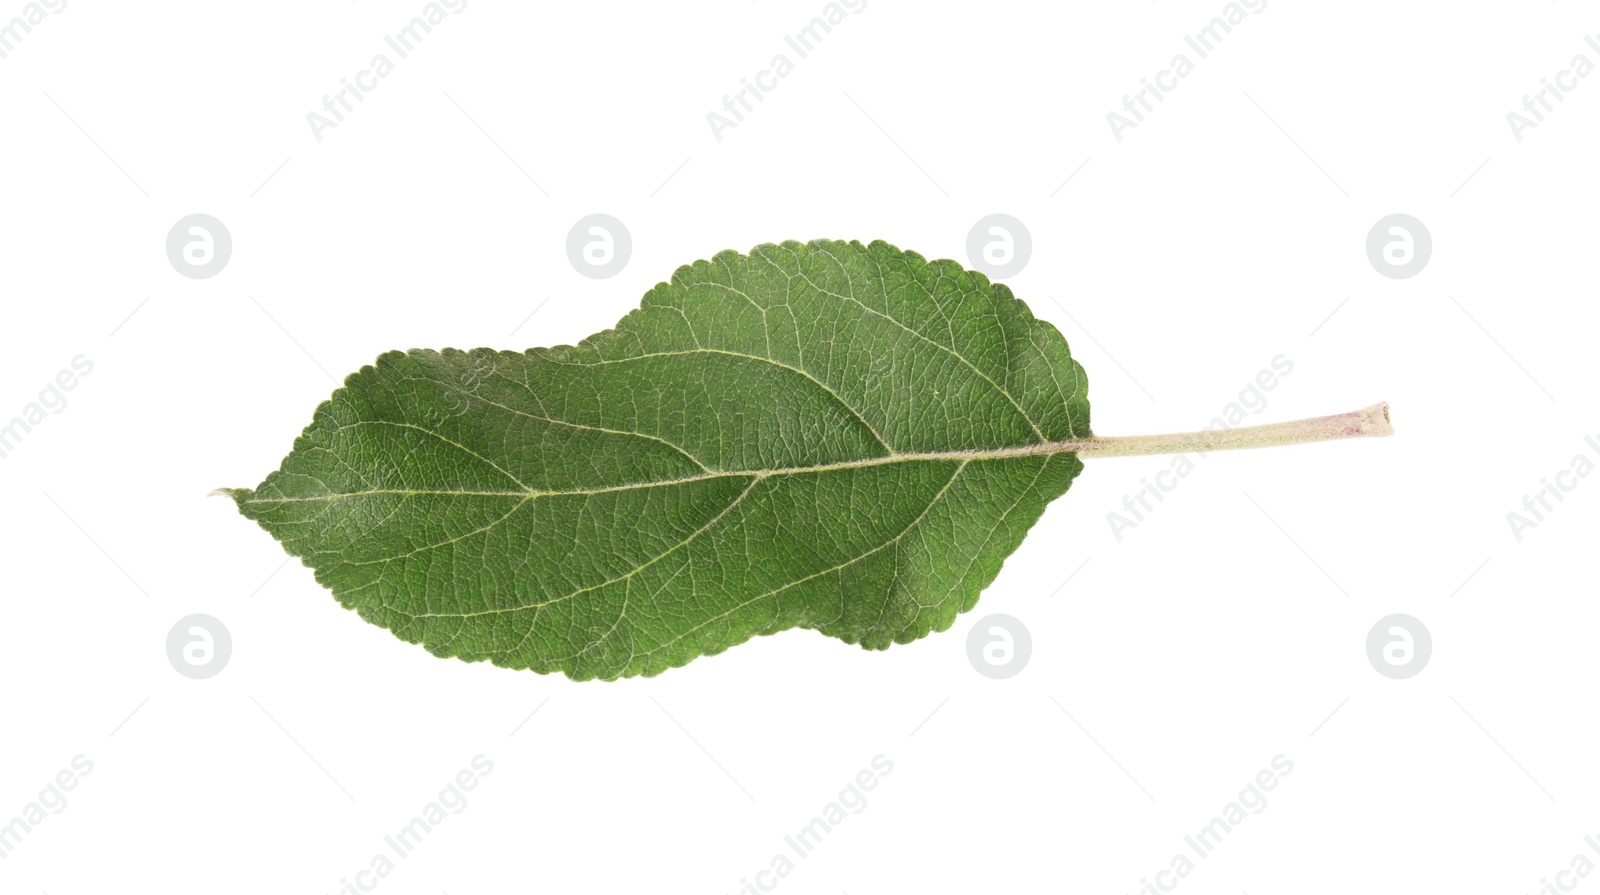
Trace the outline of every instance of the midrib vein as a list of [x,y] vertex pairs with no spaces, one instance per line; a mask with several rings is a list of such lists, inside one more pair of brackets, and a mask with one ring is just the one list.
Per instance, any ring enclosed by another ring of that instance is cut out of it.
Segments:
[[967,462],[1008,459],[1075,452],[1094,448],[1102,443],[1101,439],[1090,438],[985,450],[898,453],[880,457],[799,467],[712,472],[676,478],[586,489],[539,490],[374,489],[323,495],[277,498],[253,497],[242,502],[246,504],[267,503],[321,502],[373,495],[423,496],[468,496],[524,499],[552,496],[582,496],[659,487],[666,487],[715,479],[749,477],[760,479],[775,476],[811,474],[916,462]]

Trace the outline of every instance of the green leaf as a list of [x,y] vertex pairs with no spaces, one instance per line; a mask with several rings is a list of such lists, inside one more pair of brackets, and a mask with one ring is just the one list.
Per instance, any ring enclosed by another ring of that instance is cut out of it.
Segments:
[[930,261],[883,243],[818,241],[765,246],[682,267],[617,325],[575,346],[513,352],[393,351],[352,376],[320,408],[280,468],[253,490],[229,490],[238,507],[311,567],[344,606],[437,655],[587,679],[656,674],[759,636],[799,626],[875,650],[944,630],[973,605],[1050,501],[1064,493],[1083,464],[1060,443],[1091,438],[1085,376],[1060,334],[1002,286],[951,261]]

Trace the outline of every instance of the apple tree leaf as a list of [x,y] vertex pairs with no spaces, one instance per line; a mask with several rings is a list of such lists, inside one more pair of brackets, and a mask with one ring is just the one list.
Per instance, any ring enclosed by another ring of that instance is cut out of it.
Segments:
[[615,326],[576,345],[517,351],[392,351],[353,375],[319,409],[281,466],[254,489],[224,489],[243,514],[266,529],[350,610],[437,655],[583,679],[654,675],[761,635],[802,627],[875,650],[947,629],[973,604],[1051,501],[1064,493],[1083,466],[1069,442],[1092,438],[1085,375],[1061,334],[1002,286],[951,261],[930,261],[882,242],[773,243],[682,267]]

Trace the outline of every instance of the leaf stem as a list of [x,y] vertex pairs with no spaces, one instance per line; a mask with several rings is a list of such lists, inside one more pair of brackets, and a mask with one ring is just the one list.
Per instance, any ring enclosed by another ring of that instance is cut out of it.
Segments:
[[884,456],[798,467],[714,471],[668,479],[567,490],[539,490],[524,488],[493,490],[440,489],[436,490],[382,489],[285,497],[262,497],[250,489],[223,488],[212,491],[209,496],[228,496],[242,505],[332,501],[371,495],[421,496],[476,496],[526,500],[534,497],[588,495],[645,488],[662,487],[731,476],[749,476],[756,480],[774,476],[809,474],[909,462],[971,462],[1076,452],[1081,457],[1112,457],[1188,453],[1275,446],[1393,434],[1386,401],[1363,409],[1335,415],[1242,428],[1159,435],[1117,436],[1034,443],[1000,448],[934,452],[892,453]]
[[1059,443],[1083,457],[1113,457],[1184,453],[1277,446],[1393,434],[1387,402],[1381,402],[1363,409],[1334,415],[1242,428],[1156,435],[1097,437],[1088,440]]

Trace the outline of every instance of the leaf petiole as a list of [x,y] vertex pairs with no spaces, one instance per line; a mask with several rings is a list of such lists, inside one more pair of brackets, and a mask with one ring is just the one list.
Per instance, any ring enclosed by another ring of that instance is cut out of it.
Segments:
[[1204,453],[1209,451],[1279,446],[1359,437],[1386,436],[1393,434],[1387,402],[1381,402],[1363,409],[1340,414],[1241,428],[1170,434],[1103,437],[1056,443],[1056,449],[1074,451],[1081,457],[1112,457],[1183,453]]

